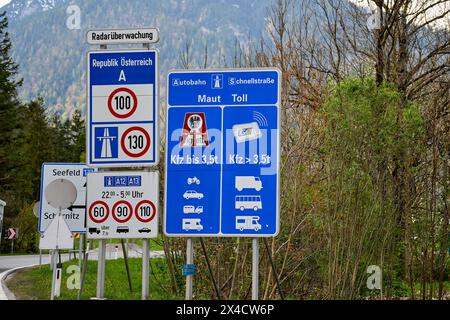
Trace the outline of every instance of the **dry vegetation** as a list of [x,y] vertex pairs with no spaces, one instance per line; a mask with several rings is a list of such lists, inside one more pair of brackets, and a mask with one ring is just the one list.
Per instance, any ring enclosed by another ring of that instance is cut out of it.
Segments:
[[[448,24],[450,1],[370,0],[378,10],[380,24],[374,29],[367,23],[372,14],[363,8],[341,0],[288,1],[278,0],[270,11],[267,23],[268,37],[264,37],[252,47],[246,46],[238,49],[232,63],[234,67],[277,66],[282,72],[283,93],[282,97],[281,234],[267,241],[267,248],[274,259],[282,296],[266,252],[261,257],[261,297],[265,299],[291,298],[296,299],[341,299],[409,297],[415,299],[445,298],[449,269],[448,265],[450,132],[449,100],[450,40],[448,29],[435,29],[435,23]],[[211,272],[223,298],[249,299],[251,291],[251,239],[204,239],[211,264]],[[201,272],[195,280],[195,290],[200,295],[216,296],[200,243],[196,241],[196,261]],[[184,240],[164,239],[170,265],[183,263]],[[366,287],[368,265],[380,265],[383,275],[383,288],[370,292]],[[187,46],[180,59],[186,67],[193,67]],[[207,48],[204,60],[197,66],[208,67]],[[431,17],[428,13],[438,7],[442,10]],[[173,290],[181,290],[174,281]]]

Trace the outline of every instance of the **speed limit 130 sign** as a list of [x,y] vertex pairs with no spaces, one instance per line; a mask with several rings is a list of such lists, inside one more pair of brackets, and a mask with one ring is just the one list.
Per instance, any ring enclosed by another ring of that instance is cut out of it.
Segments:
[[101,172],[89,174],[87,180],[87,234],[89,239],[132,238],[152,238],[157,236],[158,232],[158,220],[159,176],[159,172],[143,172],[134,171],[130,172]]
[[158,52],[154,50],[131,50],[105,51],[92,51],[88,53],[88,90],[87,135],[88,165],[95,167],[151,166],[158,163],[158,101]]

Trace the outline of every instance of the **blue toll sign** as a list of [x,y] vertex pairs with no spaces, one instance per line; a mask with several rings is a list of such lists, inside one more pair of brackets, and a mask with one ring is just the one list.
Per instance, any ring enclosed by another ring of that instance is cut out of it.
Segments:
[[193,71],[174,71],[168,75],[168,119],[166,144],[166,198],[164,228],[166,235],[191,237],[198,236],[276,236],[279,228],[279,119],[280,71],[272,69],[238,70]]

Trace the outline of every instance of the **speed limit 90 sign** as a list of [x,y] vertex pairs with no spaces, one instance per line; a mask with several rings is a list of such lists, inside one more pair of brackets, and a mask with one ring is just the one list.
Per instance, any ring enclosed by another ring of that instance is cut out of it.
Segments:
[[143,167],[156,165],[158,161],[158,90],[158,52],[154,50],[124,50],[104,51],[92,51],[88,53],[88,90],[87,135],[88,165],[94,167],[123,167],[138,166]]
[[90,173],[87,178],[87,232],[88,238],[97,239],[120,238],[149,238],[156,237],[158,233],[159,172],[144,172],[132,171],[130,172],[102,172]]

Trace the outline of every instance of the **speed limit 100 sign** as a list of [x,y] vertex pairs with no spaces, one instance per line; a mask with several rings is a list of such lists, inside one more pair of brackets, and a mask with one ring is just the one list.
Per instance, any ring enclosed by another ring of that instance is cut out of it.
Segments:
[[158,110],[157,106],[158,98],[158,72],[157,63],[158,52],[154,50],[131,50],[105,51],[92,51],[88,53],[88,88],[87,137],[88,165],[95,167],[151,166],[158,164]]
[[132,238],[152,238],[157,236],[158,232],[158,220],[159,176],[159,172],[143,172],[134,171],[130,172],[105,172],[91,173],[87,179],[87,234],[89,239]]

